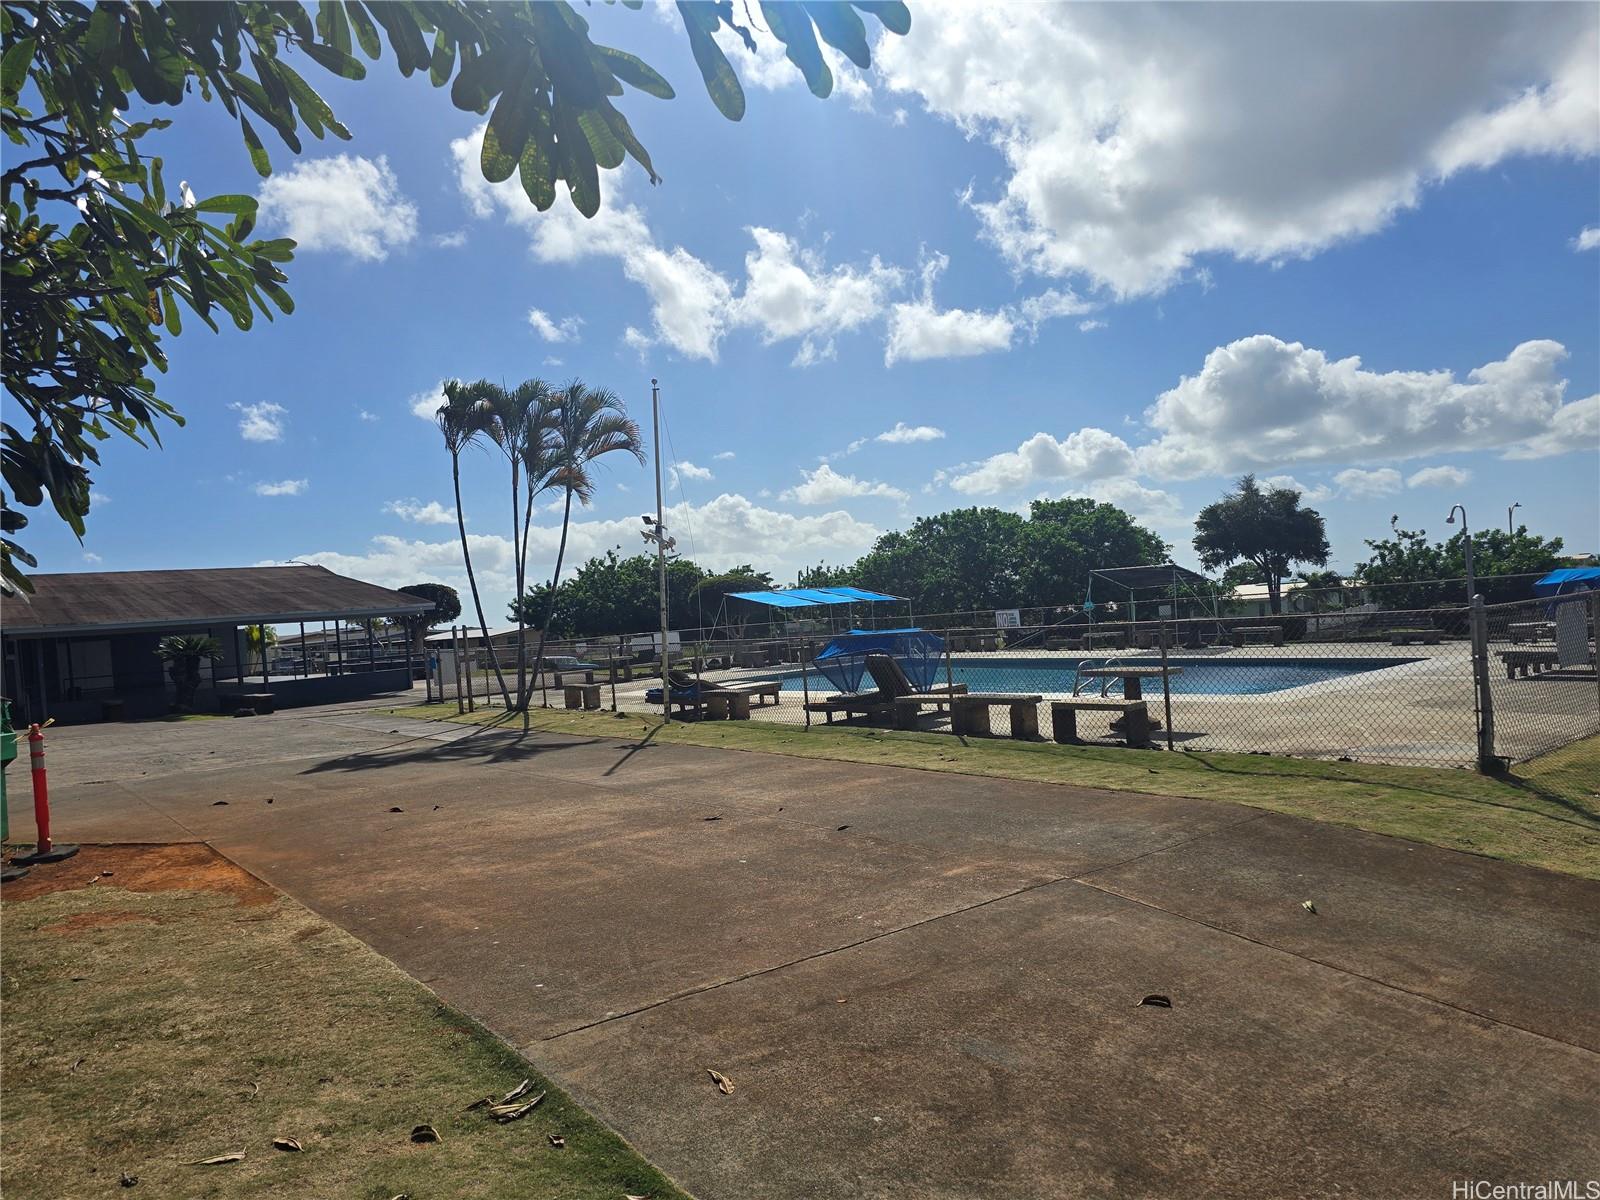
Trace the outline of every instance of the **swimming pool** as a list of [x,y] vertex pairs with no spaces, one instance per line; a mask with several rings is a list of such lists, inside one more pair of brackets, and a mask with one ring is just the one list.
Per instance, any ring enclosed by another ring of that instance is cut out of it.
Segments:
[[[1246,659],[1214,659],[1171,657],[1168,664],[1183,671],[1171,677],[1172,694],[1251,695],[1271,693],[1417,662],[1412,658]],[[974,692],[1030,692],[1064,694],[1072,692],[1077,661],[1065,658],[952,658],[952,680]],[[801,692],[803,687],[801,675],[797,672],[779,677],[783,692]],[[836,691],[819,673],[811,672],[809,680],[811,691]],[[1159,657],[1119,659],[1119,663],[1159,667]],[[1145,681],[1146,695],[1160,694],[1160,679]],[[1092,666],[1105,664],[1104,656],[1083,660]],[[945,682],[942,666],[937,682]]]

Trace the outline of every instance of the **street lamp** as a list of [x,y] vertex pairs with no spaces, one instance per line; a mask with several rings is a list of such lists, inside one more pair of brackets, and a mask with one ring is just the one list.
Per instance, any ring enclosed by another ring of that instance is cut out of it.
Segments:
[[1508,534],[1514,536],[1515,534],[1513,514],[1515,510],[1521,507],[1520,502],[1514,502],[1508,509]]
[[1464,554],[1466,581],[1469,604],[1476,593],[1473,569],[1473,546],[1466,511],[1463,505],[1458,504],[1453,506],[1447,518],[1447,524],[1454,525],[1456,511],[1461,512],[1461,521],[1464,540]]

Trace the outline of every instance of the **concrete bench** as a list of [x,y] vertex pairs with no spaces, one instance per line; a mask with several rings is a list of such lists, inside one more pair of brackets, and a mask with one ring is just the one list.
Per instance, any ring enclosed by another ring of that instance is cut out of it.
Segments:
[[565,708],[576,709],[598,710],[601,706],[601,685],[592,681],[581,684],[567,684],[563,686]]
[[750,720],[750,694],[744,692],[720,691],[708,691],[704,694],[705,714],[708,719],[723,720]]
[[1441,642],[1441,631],[1437,629],[1399,629],[1390,631],[1389,640],[1392,646],[1402,646],[1417,642],[1429,645],[1435,645]]
[[1554,626],[1552,622],[1544,621],[1513,622],[1506,625],[1510,640],[1514,644],[1547,640],[1554,636]]
[[1499,656],[1505,666],[1508,680],[1516,677],[1519,673],[1526,679],[1530,674],[1538,674],[1545,670],[1554,668],[1559,665],[1559,657],[1554,647],[1500,651]]
[[1283,626],[1276,624],[1254,624],[1252,625],[1234,625],[1230,631],[1231,642],[1236,646],[1242,646],[1252,639],[1269,639],[1274,646],[1282,647],[1285,643]]
[[894,701],[895,724],[897,728],[911,730],[916,729],[921,709],[926,706],[932,706],[937,710],[943,710],[949,705],[953,696],[967,695],[968,684],[955,684],[951,692],[921,693],[898,697]]
[[725,691],[744,694],[747,698],[754,697],[761,703],[779,704],[782,681],[731,682],[720,684],[719,688]]
[[274,711],[274,694],[270,692],[227,692],[218,694],[219,707],[220,711],[238,713],[239,709],[250,709],[254,715],[271,715]]
[[582,674],[584,684],[595,684],[595,671],[591,669],[574,669],[558,670],[552,669],[554,680],[554,686],[560,688],[567,686],[566,677]]
[[1093,650],[1097,643],[1109,643],[1115,648],[1122,649],[1127,648],[1128,643],[1127,632],[1123,630],[1104,630],[1100,631],[1085,631],[1078,639],[1078,648],[1086,651]]
[[1038,706],[1043,696],[1008,693],[971,693],[950,697],[952,708],[952,731],[958,734],[970,734],[976,736],[991,736],[990,708],[1003,705],[1010,710],[1011,738],[1028,738],[1038,736]]
[[1051,702],[1052,737],[1055,742],[1066,744],[1079,742],[1076,723],[1077,711],[1113,711],[1123,715],[1125,736],[1129,746],[1148,747],[1150,743],[1151,724],[1146,701],[1103,697],[1075,697]]

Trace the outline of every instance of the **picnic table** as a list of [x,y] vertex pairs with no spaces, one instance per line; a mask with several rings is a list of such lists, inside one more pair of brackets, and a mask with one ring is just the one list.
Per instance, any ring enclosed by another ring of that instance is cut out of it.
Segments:
[[[1111,664],[1103,666],[1082,668],[1078,672],[1080,676],[1099,678],[1118,678],[1122,679],[1124,698],[1131,700],[1142,699],[1142,680],[1149,678],[1160,678],[1163,673],[1163,667],[1146,665],[1140,666]],[[1170,676],[1182,674],[1183,668],[1174,666],[1166,669],[1166,674]]]

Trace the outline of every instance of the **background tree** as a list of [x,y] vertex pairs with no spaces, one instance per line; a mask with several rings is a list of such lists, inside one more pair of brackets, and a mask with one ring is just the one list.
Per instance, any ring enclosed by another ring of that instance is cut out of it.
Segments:
[[1119,566],[1157,564],[1167,561],[1169,546],[1160,536],[1136,523],[1130,515],[1114,505],[1076,497],[1057,500],[1034,500],[1018,544],[1018,605],[1059,605],[1081,598],[1090,571]]
[[[1429,542],[1425,531],[1400,529],[1397,516],[1391,518],[1391,537],[1364,541],[1372,556],[1356,566],[1355,576],[1371,598],[1386,607],[1406,609],[1465,604],[1465,533],[1459,530],[1445,542]],[[1533,578],[1563,565],[1561,538],[1546,539],[1530,533],[1524,524],[1513,534],[1496,528],[1473,533],[1474,573],[1478,590],[1490,604],[1530,597]]]
[[402,619],[412,649],[419,653],[425,650],[425,639],[430,629],[455,620],[462,612],[458,591],[446,584],[424,582],[400,587],[398,591],[434,603],[434,609],[429,613]]
[[169,635],[161,639],[155,652],[162,661],[167,664],[168,674],[174,685],[175,695],[174,707],[179,710],[188,710],[201,683],[200,665],[202,661],[220,661],[225,655],[217,638],[205,635]]
[[802,568],[797,574],[795,586],[806,588],[849,586],[860,586],[853,566],[830,566],[826,564],[819,564],[812,567]]
[[1295,563],[1327,564],[1329,549],[1323,518],[1314,510],[1300,506],[1300,493],[1292,489],[1273,487],[1263,491],[1252,474],[1241,478],[1233,491],[1202,509],[1197,518],[1193,544],[1203,566],[1210,571],[1243,561],[1258,569],[1267,587],[1271,613],[1282,613],[1282,581]]
[[[553,605],[549,583],[533,587],[511,608],[511,619],[516,621],[519,606],[529,624],[536,627],[546,612],[550,612],[549,628],[555,637],[636,633],[654,628],[658,623],[658,588],[657,565],[654,555],[642,554],[621,559],[613,549],[604,555],[590,559],[556,589]],[[694,586],[708,574],[691,560],[677,559],[667,562],[669,622],[676,629],[698,624],[697,607],[692,598]]]
[[[558,181],[586,217],[600,207],[599,173],[632,158],[658,183],[650,156],[613,100],[629,88],[671,100],[672,85],[636,56],[592,40],[587,21],[565,0],[520,4],[459,0],[322,0],[315,13],[294,2],[94,4],[8,0],[0,6],[0,120],[15,152],[0,181],[5,266],[0,298],[7,341],[3,383],[22,417],[0,429],[6,496],[0,498],[0,567],[7,582],[26,588],[21,566],[35,563],[13,536],[44,498],[81,538],[99,441],[114,434],[158,442],[161,421],[180,421],[147,372],[167,368],[160,334],[180,332],[180,303],[213,328],[218,307],[243,330],[260,314],[293,311],[280,264],[293,256],[291,240],[249,241],[257,204],[248,196],[194,197],[184,185],[169,204],[161,163],[138,143],[171,122],[153,114],[184,103],[217,101],[236,120],[251,163],[265,177],[272,166],[257,120],[296,154],[303,134],[352,136],[300,71],[312,66],[353,81],[367,74],[356,52],[377,61],[387,46],[403,76],[423,75],[460,109],[489,115],[479,167],[490,183],[517,177],[530,202],[542,212],[556,203]],[[863,12],[900,35],[909,30],[910,14],[899,0],[760,5],[765,26],[820,97],[833,89],[818,37],[865,70],[871,61]],[[754,52],[756,35],[737,22],[731,2],[678,4],[697,67],[716,109],[735,122],[744,114],[743,88],[714,36],[725,25]],[[136,97],[151,119],[129,119]]]

